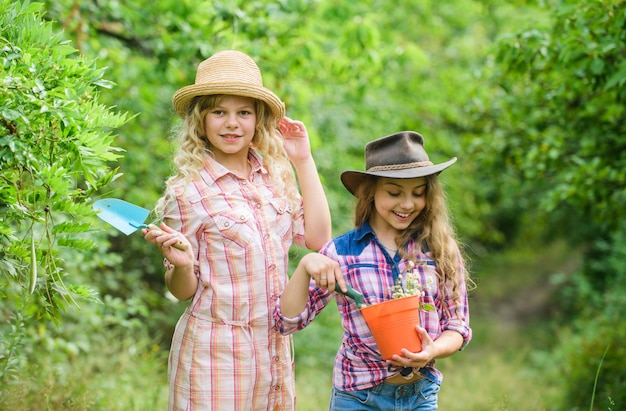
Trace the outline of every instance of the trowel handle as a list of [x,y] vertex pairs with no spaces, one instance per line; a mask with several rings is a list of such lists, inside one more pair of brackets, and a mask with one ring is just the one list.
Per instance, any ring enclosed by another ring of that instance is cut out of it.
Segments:
[[[174,244],[171,246],[175,248],[182,251],[186,251],[187,250],[187,246],[180,240],[179,240]],[[152,224],[147,225],[143,224],[142,223],[141,228],[147,228],[148,230],[159,229],[159,227],[153,224]]]
[[182,251],[186,251],[187,249],[187,247],[182,241],[178,240],[174,245],[173,243],[173,247],[177,249]]
[[358,302],[358,301],[363,302],[363,295],[348,285],[346,283],[347,291],[348,292],[343,292],[340,287],[338,283],[335,283],[335,291],[348,297]]

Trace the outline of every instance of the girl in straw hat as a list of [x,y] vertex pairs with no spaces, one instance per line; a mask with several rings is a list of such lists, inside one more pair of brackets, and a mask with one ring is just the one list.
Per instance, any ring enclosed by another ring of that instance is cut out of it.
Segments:
[[[168,266],[164,279],[170,292],[180,300],[191,300],[177,325],[171,346],[169,364],[169,410],[293,410],[295,399],[291,337],[282,336],[272,324],[272,310],[287,280],[288,252],[292,244],[317,250],[330,239],[331,225],[329,208],[311,153],[307,131],[303,124],[285,117],[284,104],[274,93],[263,86],[260,70],[250,57],[240,52],[230,50],[217,53],[198,66],[195,84],[180,89],[173,95],[173,106],[183,122],[179,132],[179,148],[174,160],[178,172],[166,182],[166,191],[157,208],[163,211],[164,224],[157,230],[143,230],[146,240],[157,245]],[[172,246],[179,241],[188,247],[184,252]],[[297,190],[296,172],[302,193]]]
[[[455,162],[456,158],[440,164],[433,164],[424,149],[422,136],[415,132],[401,132],[367,143],[365,151],[366,171],[344,171],[341,176],[343,184],[357,199],[355,215],[355,229],[330,241],[319,253],[310,253],[303,257],[283,293],[273,315],[281,333],[289,334],[304,328],[335,296],[344,329],[343,340],[336,356],[333,378],[333,391],[330,404],[330,410],[433,410],[437,408],[437,396],[443,376],[435,366],[435,360],[451,355],[465,346],[471,339],[466,283],[469,279],[449,219],[443,191],[437,175]],[[345,293],[347,283],[363,294],[366,304],[371,305],[392,299],[396,283],[406,281],[408,271],[421,284],[422,302],[435,307],[432,311],[420,311],[420,326],[415,327],[422,344],[422,352],[411,352],[404,347],[401,355],[394,354],[389,360],[384,360],[358,306],[342,294],[334,294],[335,284]]]

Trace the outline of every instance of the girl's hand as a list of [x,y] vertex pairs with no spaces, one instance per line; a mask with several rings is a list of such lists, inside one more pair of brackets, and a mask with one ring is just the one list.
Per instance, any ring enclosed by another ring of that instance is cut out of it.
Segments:
[[[156,245],[160,253],[173,265],[183,267],[193,265],[194,258],[191,246],[185,236],[169,227],[165,224],[161,223],[160,227],[152,226],[148,229],[144,228],[142,232],[146,241]],[[176,249],[173,245],[180,242],[185,246],[185,250]]]
[[436,355],[436,349],[435,344],[426,330],[420,326],[416,326],[416,330],[421,338],[422,348],[422,352],[414,353],[404,348],[402,350],[402,356],[394,354],[391,360],[387,360],[387,363],[399,367],[410,367],[419,369],[424,367],[434,359]]
[[305,270],[308,274],[315,282],[316,286],[322,289],[327,289],[334,293],[336,282],[343,290],[345,287],[345,281],[343,278],[340,267],[338,262],[324,255],[316,253],[309,253],[302,258],[301,262]]
[[308,160],[311,156],[311,152],[309,139],[307,130],[305,126],[302,122],[291,119],[285,116],[278,124],[278,127],[284,138],[283,144],[287,155],[291,162],[295,162],[299,160]]

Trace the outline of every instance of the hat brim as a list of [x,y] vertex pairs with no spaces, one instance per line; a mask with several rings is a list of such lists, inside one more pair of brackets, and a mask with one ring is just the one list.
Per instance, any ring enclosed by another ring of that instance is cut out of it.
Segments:
[[182,118],[186,117],[189,104],[194,97],[201,96],[216,95],[220,94],[241,96],[254,98],[262,101],[266,103],[275,117],[276,121],[280,121],[285,115],[285,105],[276,95],[267,88],[248,85],[244,86],[240,84],[226,83],[197,84],[186,86],[178,90],[173,96],[172,103],[177,114]]
[[365,172],[353,170],[342,171],[341,178],[342,183],[351,194],[356,195],[358,188],[366,177],[370,176],[392,178],[405,179],[425,177],[430,175],[437,174],[441,172],[452,165],[457,161],[456,156],[447,162],[430,166],[393,170],[388,170],[372,172]]

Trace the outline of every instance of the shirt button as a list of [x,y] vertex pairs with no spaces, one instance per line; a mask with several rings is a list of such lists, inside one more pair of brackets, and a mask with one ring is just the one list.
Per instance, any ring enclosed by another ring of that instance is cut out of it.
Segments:
[[282,388],[281,387],[280,385],[276,385],[274,388],[274,390],[278,391]]
[[230,225],[230,223],[229,222],[225,222],[224,225],[225,227],[229,227]]
[[279,362],[280,360],[278,356],[274,356],[273,359],[274,362]]
[[257,203],[256,206],[257,209],[260,209],[262,205],[260,204],[262,203]]

